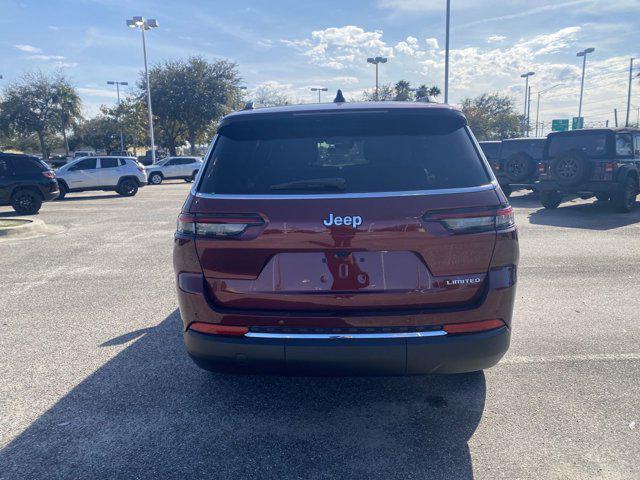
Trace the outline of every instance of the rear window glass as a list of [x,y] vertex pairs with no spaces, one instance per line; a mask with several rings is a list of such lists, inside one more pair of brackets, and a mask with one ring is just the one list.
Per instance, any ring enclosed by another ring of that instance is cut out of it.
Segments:
[[585,135],[561,135],[548,137],[549,147],[548,153],[549,157],[557,157],[570,150],[580,150],[588,156],[595,157],[604,156],[607,152],[607,136],[604,134],[598,134],[594,133]]
[[501,154],[501,158],[506,158],[514,154],[523,153],[528,155],[533,158],[542,158],[545,143],[543,139],[542,141],[504,141]]
[[101,168],[114,168],[118,166],[118,159],[114,158],[101,158],[100,161]]
[[13,161],[14,169],[16,174],[27,174],[38,173],[42,171],[47,170],[49,167],[45,164],[39,160],[35,159],[25,158],[14,158]]
[[478,154],[461,118],[430,118],[426,115],[388,115],[344,114],[310,116],[288,119],[238,122],[222,128],[198,190],[205,193],[256,195],[334,193],[357,193],[395,191],[410,191],[479,186],[490,181]]

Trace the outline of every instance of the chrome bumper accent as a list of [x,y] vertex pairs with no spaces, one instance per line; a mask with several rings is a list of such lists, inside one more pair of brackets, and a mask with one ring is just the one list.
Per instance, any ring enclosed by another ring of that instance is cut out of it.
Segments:
[[361,333],[347,334],[349,333],[319,334],[275,333],[249,332],[244,335],[245,337],[256,338],[281,339],[302,339],[304,340],[315,339],[384,339],[388,338],[391,339],[406,338],[443,336],[448,334],[443,330],[435,331],[408,332],[386,333]]

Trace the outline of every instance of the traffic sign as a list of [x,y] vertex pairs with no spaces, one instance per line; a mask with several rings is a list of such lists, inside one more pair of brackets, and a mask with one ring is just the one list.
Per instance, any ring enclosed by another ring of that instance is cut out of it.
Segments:
[[567,119],[555,119],[553,120],[552,121],[552,131],[567,131],[569,128],[569,120]]
[[572,130],[583,129],[584,127],[584,117],[573,117],[572,120]]

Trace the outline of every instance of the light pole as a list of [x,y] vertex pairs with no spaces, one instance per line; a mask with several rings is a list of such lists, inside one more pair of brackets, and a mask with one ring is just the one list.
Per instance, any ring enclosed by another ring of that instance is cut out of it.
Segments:
[[[525,78],[525,94],[524,103],[523,124],[524,128],[524,123],[528,123],[527,120],[527,109],[529,102],[529,77],[535,75],[536,72],[530,71],[526,73],[520,75],[521,78]],[[528,132],[528,124],[526,128]]]
[[155,146],[154,131],[153,127],[152,110],[149,77],[147,59],[145,34],[145,30],[149,30],[153,28],[157,28],[159,25],[156,19],[146,19],[141,16],[134,16],[133,18],[126,21],[127,26],[131,28],[139,28],[142,35],[143,53],[144,57],[145,73],[147,96],[148,116],[150,136],[152,157],[152,163],[156,162]]
[[448,103],[449,65],[449,55],[450,47],[449,49],[450,31],[450,0],[447,0],[446,5],[446,28],[445,51],[445,70],[444,93],[444,103],[447,104]]
[[633,76],[633,64],[634,58],[630,58],[629,74],[628,89],[627,104],[626,117],[625,126],[628,127],[629,125],[629,119],[630,113],[632,84]]
[[582,114],[582,108],[583,96],[584,84],[585,74],[586,60],[587,54],[594,52],[596,50],[593,48],[588,48],[577,53],[576,57],[582,57],[583,59],[582,72],[581,81],[580,94],[579,103],[578,118],[580,119]]
[[321,92],[325,92],[328,91],[328,88],[324,87],[313,87],[309,89],[311,90],[309,91],[316,92],[317,90],[318,94],[318,103],[321,103]]
[[[122,86],[127,86],[129,82],[113,81],[107,81],[107,85],[116,85],[117,93],[117,104],[120,108],[120,97],[119,88],[122,84]],[[118,108],[118,122],[120,125],[120,140],[121,152],[124,152],[124,137],[121,123],[120,112]]]
[[385,57],[378,56],[376,57],[371,57],[367,58],[367,62],[375,65],[376,71],[376,87],[375,85],[376,100],[379,100],[379,96],[378,69],[378,65],[381,63],[386,63],[388,59]]
[[560,83],[547,88],[537,92],[537,98],[536,115],[535,126],[536,124],[535,131],[535,136],[538,137],[539,114],[539,112],[541,95],[559,86],[563,85],[564,84]]

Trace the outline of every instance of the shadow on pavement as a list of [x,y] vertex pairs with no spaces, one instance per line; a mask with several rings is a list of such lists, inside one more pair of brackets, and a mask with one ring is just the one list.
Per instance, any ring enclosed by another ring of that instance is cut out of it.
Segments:
[[73,197],[74,193],[69,193],[62,199],[56,199],[53,201],[57,202],[80,201],[85,200],[108,199],[122,197],[118,194],[114,194],[94,195],[74,196]]
[[551,210],[542,208],[530,214],[529,219],[531,224],[544,225],[558,227],[599,230],[608,230],[622,227],[634,224],[640,222],[640,207],[635,209],[629,213],[616,213],[609,202],[602,202],[596,201],[592,203],[569,204],[563,203],[556,210]]
[[483,373],[453,376],[361,378],[292,377],[212,374],[195,368],[183,350],[179,315],[177,310],[156,327],[137,331],[103,343],[103,347],[138,339],[69,392],[0,452],[0,479],[29,478],[225,478],[376,478],[465,479],[474,478],[468,443],[482,416],[485,402],[485,379]]

